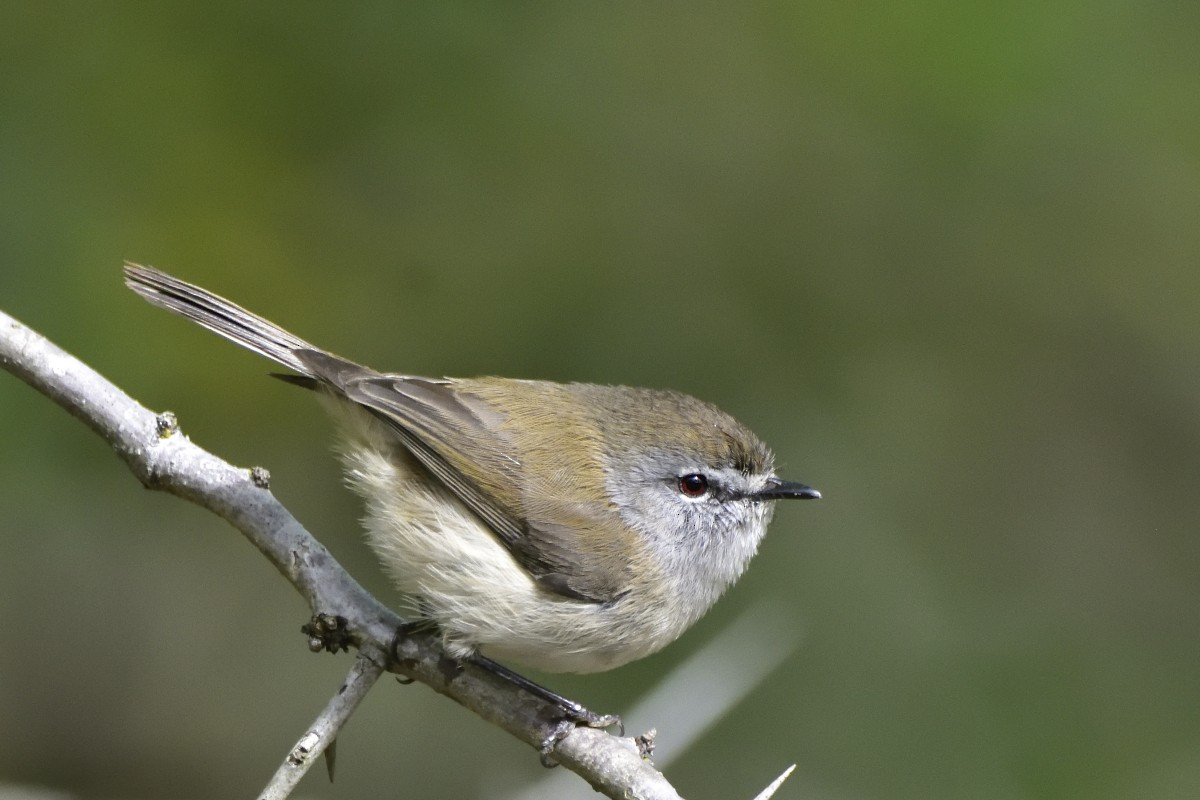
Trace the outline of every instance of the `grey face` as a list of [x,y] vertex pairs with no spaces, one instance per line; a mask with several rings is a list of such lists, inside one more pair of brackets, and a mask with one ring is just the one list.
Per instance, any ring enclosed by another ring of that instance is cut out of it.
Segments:
[[624,522],[639,532],[662,566],[663,579],[675,583],[676,591],[689,597],[701,611],[709,606],[744,570],[762,538],[775,504],[758,495],[772,485],[772,474],[746,472],[730,464],[711,465],[688,453],[653,450],[623,459],[608,470],[607,487]]

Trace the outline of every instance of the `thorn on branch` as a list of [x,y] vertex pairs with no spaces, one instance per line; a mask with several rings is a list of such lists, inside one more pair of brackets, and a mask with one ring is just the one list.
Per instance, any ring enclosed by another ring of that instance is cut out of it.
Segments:
[[337,748],[337,739],[335,738],[329,744],[323,754],[327,771],[328,780],[332,784],[334,781],[335,775]]

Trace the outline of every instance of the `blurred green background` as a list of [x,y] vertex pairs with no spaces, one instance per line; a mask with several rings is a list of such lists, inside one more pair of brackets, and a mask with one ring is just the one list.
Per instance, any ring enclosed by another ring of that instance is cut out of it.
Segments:
[[[7,4],[0,12],[0,307],[62,344],[151,408],[175,410],[192,439],[235,463],[269,467],[275,492],[369,588],[393,598],[358,537],[356,501],[342,489],[320,410],[300,392],[263,377],[267,363],[141,302],[121,286],[121,259],[149,262],[223,293],[324,346],[379,367],[435,376],[488,374],[674,387],[718,403],[773,444],[787,476],[819,486],[825,501],[783,506],[752,570],[705,621],[664,653],[604,676],[554,676],[551,685],[600,710],[620,712],[749,607],[768,602],[804,638],[788,659],[668,769],[685,797],[750,797],[792,761],[800,766],[780,798],[1193,798],[1200,790],[1200,4],[1088,2],[966,4],[916,1],[863,4],[354,4]],[[0,611],[0,781],[104,798],[252,797],[340,681],[351,659],[309,655],[298,630],[306,609],[285,582],[225,523],[176,499],[146,492],[93,434],[13,378],[0,375]],[[497,797],[543,775],[534,753],[430,691],[381,683],[342,735],[337,784],[314,772],[301,787],[306,797]],[[629,722],[667,742],[683,736],[670,717]]]

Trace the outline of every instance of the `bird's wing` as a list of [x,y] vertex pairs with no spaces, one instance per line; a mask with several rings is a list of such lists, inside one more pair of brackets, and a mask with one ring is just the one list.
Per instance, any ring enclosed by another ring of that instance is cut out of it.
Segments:
[[456,381],[382,374],[317,350],[303,350],[296,354],[316,376],[387,424],[410,453],[493,531],[519,564],[543,587],[568,598],[605,604],[616,599],[623,584],[623,565],[604,555],[597,556],[584,546],[584,531],[590,518],[585,509],[556,508],[552,514],[530,512],[519,489],[526,479],[520,453],[516,451],[512,438],[502,427],[499,416],[480,413],[480,403],[461,391]]

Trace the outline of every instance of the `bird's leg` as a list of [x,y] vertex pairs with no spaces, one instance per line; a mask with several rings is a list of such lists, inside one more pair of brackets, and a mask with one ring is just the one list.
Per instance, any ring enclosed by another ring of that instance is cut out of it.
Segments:
[[539,749],[541,760],[545,767],[556,766],[550,756],[558,743],[565,739],[576,726],[583,725],[589,727],[604,729],[616,726],[619,736],[624,736],[624,724],[618,715],[595,713],[583,706],[482,655],[476,654],[469,658],[475,664],[500,678],[556,707],[563,712],[564,717],[543,741]]
[[[556,745],[567,737],[574,728],[581,725],[601,729],[616,727],[620,735],[624,736],[624,726],[619,716],[595,713],[580,704],[545,687],[491,659],[476,653],[464,659],[515,687],[536,697],[560,711],[562,716],[549,735],[543,740],[539,749],[542,763],[547,766],[555,766],[550,756]],[[398,658],[397,647],[402,639],[411,635],[437,628],[436,623],[427,618],[418,618],[399,627],[391,649],[393,658]],[[454,661],[460,670],[464,661]]]

